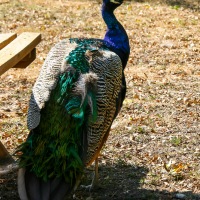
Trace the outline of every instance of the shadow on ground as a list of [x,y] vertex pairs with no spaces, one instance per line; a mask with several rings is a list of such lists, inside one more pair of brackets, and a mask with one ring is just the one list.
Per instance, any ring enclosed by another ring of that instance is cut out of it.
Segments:
[[[174,199],[175,193],[171,193],[167,191],[158,191],[143,189],[141,187],[144,181],[144,179],[148,172],[147,168],[137,166],[129,165],[119,162],[118,164],[112,164],[100,165],[99,170],[100,177],[99,182],[99,188],[94,189],[92,192],[87,191],[84,189],[78,189],[75,195],[75,199],[78,200],[82,199],[85,200],[167,200]],[[17,172],[15,170],[14,172],[4,175],[0,177],[0,200],[19,200],[17,192],[16,176]],[[195,194],[191,192],[184,193],[187,200],[198,200],[200,197]],[[92,171],[88,169],[86,173],[87,177],[88,178],[84,177],[83,184],[88,184],[90,183]],[[74,198],[71,196],[67,200]]]
[[[84,200],[108,200],[106,199],[113,200],[167,200],[174,199],[175,193],[171,193],[167,191],[161,191],[141,189],[144,179],[148,172],[147,168],[125,164],[125,163],[120,162],[116,164],[111,164],[111,163],[104,165],[100,165],[99,170],[100,177],[99,182],[99,187],[95,189],[91,192],[87,191],[84,189],[78,189],[75,195],[77,200],[83,199]],[[18,193],[17,195],[16,170],[6,175],[0,176],[0,200],[19,200]],[[187,200],[196,200],[200,199],[200,196],[196,195],[191,192],[186,192],[185,195]],[[90,184],[92,171],[87,169],[86,176],[83,180],[83,184]],[[67,200],[74,198],[71,196]]]
[[[144,189],[141,188],[144,182],[146,176],[148,172],[148,169],[143,167],[138,166],[128,165],[120,162],[116,164],[110,164],[102,165],[99,168],[100,179],[99,180],[99,188],[94,189],[91,193],[86,191],[83,189],[79,189],[76,193],[76,199],[97,200],[166,200],[175,199],[175,193],[171,193],[167,191],[159,191]],[[196,200],[200,199],[200,196],[196,195],[191,192],[180,192],[185,195],[185,199],[190,200]],[[87,179],[83,180],[84,185],[90,184],[91,176],[92,173],[88,171],[87,173]]]

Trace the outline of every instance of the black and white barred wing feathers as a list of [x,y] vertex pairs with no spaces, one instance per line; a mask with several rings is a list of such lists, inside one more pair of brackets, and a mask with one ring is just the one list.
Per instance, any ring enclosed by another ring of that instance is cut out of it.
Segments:
[[76,47],[76,43],[70,43],[69,40],[63,40],[55,45],[50,51],[48,54],[46,59],[42,67],[39,75],[34,85],[31,96],[29,104],[29,106],[27,122],[28,129],[31,130],[35,128],[39,125],[40,121],[40,111],[45,105],[45,101],[46,103],[49,99],[51,92],[56,86],[59,75],[64,72],[67,68],[65,58],[71,51],[73,49]]
[[99,151],[100,151],[102,146],[105,141],[104,140],[105,135],[108,134],[109,131],[115,116],[117,100],[119,93],[121,89],[122,79],[122,64],[120,58],[114,53],[108,50],[100,51],[103,55],[96,57],[91,64],[90,70],[97,74],[98,78],[97,83],[97,107],[98,111],[97,120],[89,125],[87,133],[88,139],[88,147],[87,158],[85,162],[87,166],[92,163],[94,159],[98,156]]

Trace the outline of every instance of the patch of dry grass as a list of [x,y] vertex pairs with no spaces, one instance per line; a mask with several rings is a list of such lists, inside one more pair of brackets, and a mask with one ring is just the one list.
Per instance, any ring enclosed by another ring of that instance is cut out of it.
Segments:
[[[113,124],[111,133],[100,157],[100,182],[102,188],[90,194],[81,190],[77,192],[77,197],[85,199],[89,196],[94,199],[172,199],[176,193],[184,193],[186,199],[198,199],[200,192],[200,136],[199,132],[200,128],[200,41],[199,37],[200,23],[200,13],[198,9],[198,1],[166,1],[161,3],[153,1],[145,2],[127,1],[117,10],[116,15],[126,29],[130,39],[131,53],[128,65],[126,69],[127,89],[127,97],[121,112]],[[25,70],[17,69],[12,69],[1,76],[0,95],[0,138],[10,152],[20,143],[24,140],[27,134],[26,125],[26,114],[28,101],[31,89],[41,66],[50,48],[61,39],[69,37],[86,37],[103,38],[106,27],[100,15],[100,5],[98,1],[86,1],[82,2],[72,1],[46,1],[37,1],[25,5],[28,1],[15,1],[0,2],[0,17],[1,23],[0,32],[11,32],[36,31],[42,33],[43,41],[38,47],[37,60]],[[7,196],[17,199],[17,192],[7,189],[1,199],[8,199]],[[0,191],[5,190],[8,177],[1,178]]]

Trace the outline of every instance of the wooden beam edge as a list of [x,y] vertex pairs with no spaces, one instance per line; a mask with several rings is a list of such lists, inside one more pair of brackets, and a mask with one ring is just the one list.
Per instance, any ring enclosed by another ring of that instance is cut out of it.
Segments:
[[3,35],[7,36],[6,35],[8,36],[6,37],[5,38],[5,39],[1,41],[0,42],[0,51],[2,49],[16,38],[17,38],[17,34],[15,33],[10,33],[6,34],[0,34],[0,36]]
[[[12,60],[16,59],[18,57],[19,57],[20,54],[22,54],[24,55],[20,58],[22,59],[28,55],[41,41],[41,34],[39,33],[34,33],[36,36],[29,45],[28,45],[17,54],[13,56]],[[12,65],[11,67],[10,62],[11,64],[11,60],[8,60],[7,63],[4,63],[3,66],[0,66],[0,76],[4,73],[9,69],[13,67]],[[18,64],[16,63],[20,63],[18,62],[20,61],[16,62],[15,61],[13,65],[15,66],[16,65]],[[28,33],[30,32],[24,32],[24,34]],[[11,45],[12,45],[12,43],[8,44]],[[21,38],[24,35],[20,34],[22,35]],[[15,42],[15,41],[16,40],[12,41]],[[28,53],[23,53],[26,52]],[[31,34],[33,34],[32,32]]]
[[34,48],[31,52],[20,61],[14,66],[11,68],[25,68],[29,66],[36,58],[36,48]]

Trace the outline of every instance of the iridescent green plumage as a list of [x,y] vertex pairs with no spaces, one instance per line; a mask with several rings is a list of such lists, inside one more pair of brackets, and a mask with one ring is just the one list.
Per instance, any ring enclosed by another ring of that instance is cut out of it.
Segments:
[[[82,97],[79,93],[75,91],[79,80],[81,79],[81,74],[86,74],[89,70],[89,63],[86,59],[85,54],[86,50],[90,49],[90,44],[85,43],[79,43],[77,47],[66,57],[66,61],[69,66],[65,72],[59,75],[56,87],[51,93],[49,101],[46,102],[45,106],[41,111],[41,118],[39,126],[32,130],[26,142],[21,145],[18,150],[23,153],[20,157],[20,167],[24,167],[29,168],[30,171],[33,172],[39,177],[46,181],[50,178],[60,177],[64,177],[67,182],[70,182],[75,179],[78,174],[82,172],[84,166],[82,162],[81,153],[82,150],[81,141],[84,131],[90,121],[96,121],[97,111],[95,93],[94,89],[87,90],[87,97]],[[92,100],[92,109],[89,104],[88,100]]]

